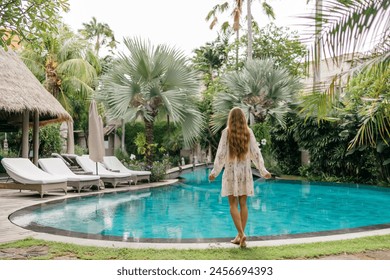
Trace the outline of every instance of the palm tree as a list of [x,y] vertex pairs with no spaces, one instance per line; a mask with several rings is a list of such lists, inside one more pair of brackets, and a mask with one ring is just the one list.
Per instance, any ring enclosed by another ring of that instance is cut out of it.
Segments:
[[[247,57],[248,59],[252,59],[253,55],[252,53],[253,51],[253,46],[252,48],[253,43],[252,20],[252,14],[251,9],[253,0],[247,0],[247,20],[248,36]],[[262,8],[265,14],[269,17],[273,19],[275,19],[275,14],[272,7],[264,0],[261,1]]]
[[47,90],[57,98],[67,111],[73,113],[72,107],[70,103],[76,96],[85,101],[87,96],[92,95],[97,78],[97,74],[100,70],[100,66],[98,60],[89,47],[89,43],[76,35],[66,26],[60,26],[58,30],[58,34],[46,33],[39,50],[30,45],[24,46],[21,57],[25,63],[34,74],[44,85]]
[[[389,66],[390,36],[390,0],[384,0],[346,1],[344,0],[321,0],[322,4],[322,12],[313,18],[316,26],[320,25],[322,27],[319,35],[315,34],[322,45],[321,51],[325,55],[332,56],[334,63],[339,64],[348,52],[353,55],[353,63],[354,67],[344,73],[337,73],[328,83],[324,94],[316,94],[317,98],[312,96],[307,97],[308,102],[304,103],[304,110],[309,113],[313,110],[324,113],[317,116],[320,118],[326,118],[326,113],[330,113],[329,112],[335,97],[334,84],[343,75],[349,77],[357,73],[363,72],[380,77],[385,69]],[[389,126],[384,127],[377,124],[388,124],[388,116],[384,114],[385,110],[377,110],[373,111],[369,109],[373,104],[370,102],[364,102],[367,110],[360,110],[367,113],[367,118],[362,118],[361,128],[353,143],[357,143],[371,145],[375,144],[366,135],[373,133],[373,129],[375,135],[383,135],[382,139],[389,137]],[[375,101],[376,102],[386,102],[386,97]],[[355,55],[358,51],[360,53],[359,57]],[[370,49],[364,51],[363,47]]]
[[214,133],[222,128],[226,123],[229,110],[234,107],[241,107],[249,120],[253,115],[258,122],[264,122],[268,116],[283,124],[283,117],[289,110],[289,106],[293,96],[298,92],[301,86],[298,77],[291,77],[286,69],[282,68],[276,68],[273,59],[261,59],[247,60],[243,68],[239,71],[230,72],[222,78],[222,82],[226,87],[228,93],[218,93],[213,103],[214,114],[212,124]]
[[112,49],[117,47],[116,46],[117,41],[115,39],[114,33],[107,23],[99,23],[95,17],[92,17],[92,20],[88,23],[83,23],[84,28],[79,30],[79,31],[86,39],[90,40],[94,40],[95,50],[97,57],[99,54],[100,48],[103,46],[107,46]]
[[[236,53],[236,64],[238,64],[239,47],[238,42],[240,37],[239,32],[241,26],[240,22],[242,17],[242,9],[244,0],[233,0],[233,9],[232,13],[233,21],[233,29],[236,33],[237,46]],[[226,12],[230,7],[229,2],[223,2],[225,3],[215,5],[206,17],[206,22],[211,20],[210,29],[211,29],[217,24],[218,20],[217,14]],[[252,0],[247,0],[247,13],[248,35],[248,41],[247,56],[250,60],[252,57],[252,21],[252,15],[251,10]],[[260,0],[263,10],[268,17],[275,18],[274,12],[271,6],[267,2],[266,0]],[[221,26],[223,31],[226,31],[230,25],[228,22],[224,22]]]
[[[233,23],[232,27],[236,35],[237,46],[236,47],[236,65],[238,65],[239,47],[238,43],[240,35],[239,35],[241,15],[242,15],[242,10],[243,0],[234,0],[233,3],[234,5],[232,13],[231,12],[233,19]],[[218,20],[217,14],[219,13],[223,13],[229,9],[230,7],[229,2],[225,2],[222,4],[218,4],[212,8],[212,9],[208,14],[206,17],[206,21],[208,21],[212,19],[212,21],[210,25],[210,29],[211,29],[217,24]],[[229,29],[230,25],[226,20],[221,26],[221,28],[224,33]]]
[[187,145],[191,145],[200,133],[203,119],[194,102],[198,96],[200,91],[197,73],[188,67],[184,54],[176,49],[165,45],[152,46],[150,42],[128,38],[123,41],[130,54],[120,53],[118,59],[114,62],[113,66],[101,80],[101,88],[96,97],[106,104],[108,116],[114,119],[124,119],[128,121],[134,121],[140,118],[145,124],[145,132],[147,145],[146,150],[147,165],[152,166],[152,158],[151,149],[153,142],[153,130],[155,120],[159,117],[165,118],[167,115],[172,122],[182,126],[183,141]]
[[215,76],[219,76],[219,73],[221,69],[226,63],[228,59],[229,46],[228,42],[231,35],[229,32],[225,34],[219,34],[216,40],[210,43],[209,42],[199,48],[194,50],[195,56],[192,61],[197,69],[206,74],[210,82],[214,81]]

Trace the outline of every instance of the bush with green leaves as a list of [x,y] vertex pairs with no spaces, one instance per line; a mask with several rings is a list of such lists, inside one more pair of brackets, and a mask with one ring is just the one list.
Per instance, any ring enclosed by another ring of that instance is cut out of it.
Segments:
[[294,137],[301,148],[309,150],[310,156],[310,165],[306,168],[304,168],[305,174],[302,174],[310,177],[311,179],[333,181],[343,181],[361,183],[371,183],[376,184],[378,176],[374,151],[371,149],[364,149],[363,147],[352,152],[348,150],[348,145],[351,140],[350,136],[342,133],[343,127],[340,122],[320,121],[313,118],[305,119],[297,117],[294,132]]
[[77,155],[81,156],[87,154],[88,154],[87,149],[88,148],[80,147],[82,146],[76,144],[74,147],[74,153]]
[[51,124],[41,128],[39,134],[40,143],[39,150],[39,156],[42,157],[50,157],[52,153],[60,153],[62,148],[63,142],[63,141],[60,135],[60,128],[59,130],[60,125],[58,124]]
[[[165,154],[169,154],[170,163],[175,166],[178,164],[178,160],[180,157],[180,151],[183,146],[183,139],[181,131],[178,127],[163,121],[154,123],[154,142],[152,146],[153,154],[153,160],[158,161],[162,159]],[[146,148],[146,141],[144,125],[141,123],[127,123],[125,127],[125,148],[128,155],[134,154],[138,160],[145,156]],[[121,136],[122,131],[120,127],[117,131],[119,136]]]
[[257,123],[251,126],[251,128],[257,141],[258,141],[258,145],[260,149],[266,166],[268,170],[274,174],[278,175],[282,173],[282,172],[275,159],[272,150],[272,145],[270,131],[271,127],[268,122],[263,122],[265,123]]
[[285,119],[285,126],[283,126],[279,123],[276,123],[270,127],[271,148],[272,154],[281,173],[289,175],[296,175],[300,174],[299,169],[301,166],[301,153],[297,142],[294,137],[295,121],[296,115],[293,113],[289,113]]
[[169,167],[169,159],[166,157],[165,157],[160,161],[155,161],[150,171],[151,171],[151,181],[154,182],[158,182],[164,180],[166,177],[166,173]]

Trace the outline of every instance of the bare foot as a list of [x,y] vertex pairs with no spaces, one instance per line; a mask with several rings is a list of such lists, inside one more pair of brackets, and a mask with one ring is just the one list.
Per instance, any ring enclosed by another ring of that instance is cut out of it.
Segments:
[[238,234],[234,239],[230,241],[232,243],[236,245],[239,245],[240,243],[240,238]]
[[247,236],[243,235],[240,240],[239,244],[241,248],[246,248],[247,244],[246,243],[246,237]]

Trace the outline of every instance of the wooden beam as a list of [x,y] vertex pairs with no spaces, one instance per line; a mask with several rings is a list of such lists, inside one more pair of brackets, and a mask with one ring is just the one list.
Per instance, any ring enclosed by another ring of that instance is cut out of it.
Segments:
[[22,157],[24,158],[28,158],[29,148],[29,111],[30,110],[26,109],[23,114],[22,131]]
[[38,165],[39,144],[39,113],[40,112],[36,111],[34,113],[34,117],[33,136],[33,163],[36,165]]

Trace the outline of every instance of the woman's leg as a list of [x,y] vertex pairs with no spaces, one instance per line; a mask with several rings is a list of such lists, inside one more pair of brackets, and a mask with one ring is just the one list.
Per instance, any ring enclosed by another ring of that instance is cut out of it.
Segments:
[[246,247],[246,237],[244,233],[248,217],[247,200],[247,196],[245,195],[241,196],[239,196],[240,213],[241,224],[243,232],[243,236],[240,240],[240,243],[239,243],[241,247]]
[[232,243],[238,243],[240,239],[241,240],[244,235],[244,234],[241,221],[241,217],[240,213],[238,209],[238,199],[232,195],[228,196],[230,208],[230,212],[235,226],[238,232],[238,235],[233,241],[232,239]]
[[239,196],[240,213],[242,228],[244,232],[245,230],[245,229],[248,217],[247,199],[247,196],[245,195],[241,196]]

